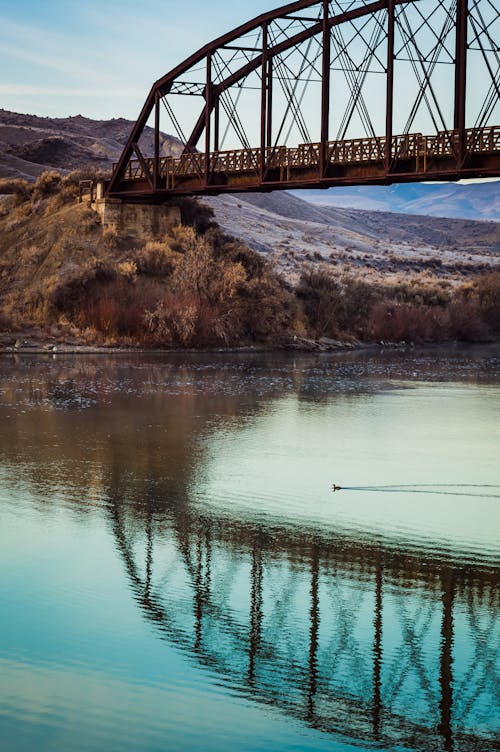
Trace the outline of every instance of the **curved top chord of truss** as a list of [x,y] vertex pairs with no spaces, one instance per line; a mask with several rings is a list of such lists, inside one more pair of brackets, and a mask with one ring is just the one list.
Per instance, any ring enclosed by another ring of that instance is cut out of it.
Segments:
[[[208,193],[360,183],[376,183],[500,175],[500,79],[500,12],[491,0],[299,0],[259,16],[211,42],[154,83],[110,181],[108,195],[134,194],[162,198],[174,193]],[[183,152],[172,158],[165,150],[161,118],[168,118],[168,132],[176,131]]]

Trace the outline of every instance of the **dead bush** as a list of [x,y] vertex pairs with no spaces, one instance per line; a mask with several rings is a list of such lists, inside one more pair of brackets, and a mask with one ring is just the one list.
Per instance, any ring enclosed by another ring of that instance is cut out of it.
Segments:
[[12,327],[12,319],[7,313],[0,311],[0,332],[6,332],[11,331]]
[[107,337],[134,337],[136,341],[144,340],[145,318],[146,310],[151,301],[145,288],[135,285],[125,278],[121,277],[104,284],[98,284],[90,291],[87,299],[80,301],[80,305],[73,308],[71,318],[80,329],[93,329],[97,332]]
[[475,289],[477,297],[480,316],[487,326],[495,333],[500,333],[500,271],[495,271],[478,277],[475,284]]
[[471,342],[481,342],[491,340],[491,331],[483,319],[479,301],[474,296],[466,297],[458,295],[448,307],[449,325],[449,333],[452,338],[462,341]]
[[340,334],[339,320],[342,314],[343,303],[341,285],[333,275],[323,271],[306,270],[302,273],[296,291],[296,296],[301,302],[310,331],[313,336],[325,336],[337,338]]
[[178,264],[181,257],[179,253],[171,249],[168,244],[155,241],[150,241],[139,251],[135,259],[138,273],[148,276],[165,277],[171,276]]
[[108,226],[103,229],[102,236],[103,242],[105,247],[110,250],[113,250],[117,248],[119,244],[119,237],[118,232],[115,226]]
[[6,178],[0,180],[0,195],[11,195],[14,200],[14,204],[17,206],[29,200],[33,192],[33,184],[23,179],[14,179]]
[[43,172],[36,180],[33,187],[33,193],[32,197],[34,201],[49,197],[59,192],[62,182],[62,176],[57,171],[51,170]]
[[377,301],[371,310],[368,331],[372,339],[379,341],[399,342],[403,341],[420,343],[425,342],[446,340],[448,332],[448,318],[446,312],[437,307],[423,306],[418,306],[408,303],[385,301]]

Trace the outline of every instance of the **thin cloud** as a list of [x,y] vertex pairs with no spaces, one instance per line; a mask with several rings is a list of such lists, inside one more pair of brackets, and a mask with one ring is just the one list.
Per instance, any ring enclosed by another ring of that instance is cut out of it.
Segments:
[[[0,95],[7,96],[33,96],[78,97],[110,99],[110,93],[108,89],[83,88],[27,85],[12,83],[8,84],[0,84]],[[115,98],[140,98],[144,92],[138,89],[120,89],[119,93],[114,95]]]
[[95,76],[98,71],[101,80],[106,77],[104,63],[104,59],[100,60],[96,54],[89,55],[86,46],[79,49],[78,42],[63,34],[57,34],[40,28],[1,19],[0,28],[0,53],[11,58],[28,62],[40,67],[56,71],[65,76],[71,76],[83,81],[95,81]]

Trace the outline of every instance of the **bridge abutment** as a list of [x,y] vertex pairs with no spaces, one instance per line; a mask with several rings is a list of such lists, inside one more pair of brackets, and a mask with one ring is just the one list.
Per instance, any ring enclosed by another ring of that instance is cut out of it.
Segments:
[[99,182],[91,198],[91,206],[99,215],[104,229],[112,229],[121,237],[130,237],[137,241],[144,242],[151,239],[163,239],[172,227],[181,223],[181,213],[179,207],[167,204],[161,204],[122,198],[107,198],[104,193],[104,184]]

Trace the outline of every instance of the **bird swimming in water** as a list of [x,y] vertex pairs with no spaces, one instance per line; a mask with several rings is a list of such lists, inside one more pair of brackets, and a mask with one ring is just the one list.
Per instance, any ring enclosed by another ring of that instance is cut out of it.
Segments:
[[334,492],[338,491],[343,489],[342,488],[342,487],[337,485],[334,483],[332,486],[333,493]]

